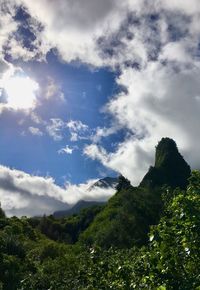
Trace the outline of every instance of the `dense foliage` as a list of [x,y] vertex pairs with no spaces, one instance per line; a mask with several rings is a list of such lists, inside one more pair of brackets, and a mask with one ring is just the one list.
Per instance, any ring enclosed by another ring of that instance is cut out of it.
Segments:
[[86,208],[80,211],[80,214],[75,214],[71,216],[63,218],[58,219],[53,216],[45,216],[41,218],[31,218],[28,220],[31,226],[38,229],[41,233],[45,235],[49,238],[56,241],[65,242],[69,244],[73,244],[77,242],[80,234],[86,230],[88,226],[92,223],[96,215],[103,209],[103,205],[101,206],[95,205],[88,208]]
[[80,239],[83,243],[90,246],[95,244],[104,248],[114,247],[119,248],[129,248],[135,245],[142,245],[146,244],[150,225],[156,224],[158,222],[162,206],[161,195],[160,190],[145,188],[135,188],[129,185],[129,188],[117,192],[108,202],[104,209],[95,217],[94,221],[81,236]]
[[200,172],[196,171],[192,174],[187,191],[166,189],[163,194],[164,204],[164,213],[158,225],[152,226],[149,235],[149,243],[143,247],[133,247],[130,249],[122,249],[112,248],[105,250],[99,247],[95,246],[88,248],[83,247],[77,244],[71,245],[64,243],[52,241],[42,234],[37,227],[33,228],[27,218],[7,218],[2,216],[0,220],[0,273],[1,289],[9,290],[20,289],[42,289],[118,289],[179,289],[181,290],[200,289],[200,250],[199,246],[200,238]]
[[128,181],[122,176],[116,195],[111,198],[106,206],[96,206],[82,210],[80,214],[65,218],[57,219],[52,216],[39,218],[7,218],[0,207],[0,290],[87,290],[103,290],[116,289],[129,290],[133,289],[160,290],[200,290],[200,171],[193,171],[188,181],[189,183],[187,189],[174,188],[169,186],[155,187],[144,185],[137,188],[132,187]]

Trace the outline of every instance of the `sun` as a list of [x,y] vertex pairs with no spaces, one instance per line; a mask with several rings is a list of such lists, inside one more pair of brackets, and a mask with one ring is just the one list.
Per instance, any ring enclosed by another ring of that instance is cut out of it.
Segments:
[[36,103],[36,92],[39,88],[37,83],[29,77],[27,76],[12,76],[6,80],[3,87],[6,93],[7,98],[6,101],[6,105],[14,109],[29,109],[34,107]]

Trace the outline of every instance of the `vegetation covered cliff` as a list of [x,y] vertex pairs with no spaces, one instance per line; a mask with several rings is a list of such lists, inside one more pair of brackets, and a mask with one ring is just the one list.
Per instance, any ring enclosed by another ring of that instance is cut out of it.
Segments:
[[156,148],[155,161],[155,165],[150,167],[149,171],[147,173],[144,177],[140,185],[143,186],[150,186],[152,187],[161,186],[165,184],[174,188],[179,187],[183,189],[187,187],[188,183],[188,179],[191,173],[190,167],[179,152],[177,147],[175,141],[169,138],[163,138],[158,144]]

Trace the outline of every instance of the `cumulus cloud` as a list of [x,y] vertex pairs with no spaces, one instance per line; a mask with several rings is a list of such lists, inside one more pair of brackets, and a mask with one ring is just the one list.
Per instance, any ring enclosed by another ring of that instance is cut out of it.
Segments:
[[[131,30],[134,34],[133,40],[122,42],[125,44],[122,56],[120,46],[116,52],[120,59],[120,65],[127,59],[127,49],[132,49],[132,55],[126,66],[122,67],[121,73],[117,80],[118,84],[126,88],[127,92],[120,93],[110,100],[107,106],[107,113],[111,114],[116,123],[130,131],[133,134],[119,144],[115,152],[108,152],[103,148],[94,144],[87,146],[84,151],[85,154],[93,159],[97,159],[106,166],[114,170],[119,171],[131,180],[133,184],[138,184],[150,165],[153,164],[154,148],[158,141],[164,136],[168,136],[175,139],[182,153],[193,167],[199,168],[200,162],[198,158],[198,146],[199,138],[198,121],[200,110],[199,103],[199,97],[200,89],[198,80],[198,76],[200,72],[198,47],[197,43],[200,38],[199,30],[195,28],[199,19],[200,3],[193,0],[189,9],[188,4],[177,1],[155,1],[154,10],[152,5],[148,6],[146,10],[151,6],[151,13],[160,13],[161,9],[165,13],[151,16],[140,14],[139,22],[133,27],[129,24],[129,33]],[[131,65],[131,61],[137,61],[138,65]]]
[[111,187],[105,188],[101,188],[96,186],[92,187],[97,180],[91,179],[93,180],[89,180],[85,183],[82,183],[78,185],[76,185],[69,183],[66,184],[66,190],[68,194],[68,202],[73,204],[79,200],[94,201],[107,201],[116,191],[116,189]]
[[105,0],[101,1],[95,0],[87,0],[83,2],[79,0],[73,2],[60,0],[50,2],[46,0],[32,2],[25,0],[21,0],[21,2],[35,20],[43,25],[43,30],[36,35],[41,41],[42,44],[40,48],[42,51],[47,46],[53,47],[57,48],[58,52],[63,59],[69,61],[76,59],[80,59],[88,63],[94,63],[98,65],[103,62],[102,61],[98,54],[98,48],[96,45],[96,39],[102,34],[102,30],[105,31],[109,29],[116,30],[119,26],[125,12],[125,5],[112,0]]
[[49,177],[43,178],[44,177],[34,176],[30,175],[22,171],[17,170],[8,168],[0,165],[0,198],[2,206],[5,211],[7,215],[27,215],[29,216],[34,215],[49,214],[58,208],[66,209],[66,191],[55,184],[53,179]]
[[[200,0],[183,1],[179,0],[163,0],[147,1],[143,0],[107,1],[89,0],[83,1],[77,0],[72,2],[61,0],[56,1],[38,0],[33,1],[19,0],[14,3],[22,4],[25,10],[30,14],[32,21],[29,21],[30,30],[36,35],[34,43],[35,55],[45,55],[51,48],[55,48],[62,59],[67,62],[78,59],[82,62],[95,66],[106,66],[119,71],[115,81],[121,86],[126,88],[126,92],[122,92],[111,98],[106,107],[106,112],[112,116],[116,127],[112,128],[98,128],[93,139],[94,143],[100,139],[114,133],[120,127],[129,130],[132,134],[120,143],[114,152],[108,152],[102,147],[92,144],[84,148],[85,154],[93,159],[97,159],[106,166],[122,173],[134,183],[138,183],[149,166],[153,161],[154,147],[162,136],[168,136],[175,139],[181,151],[193,167],[199,167],[200,161],[198,152],[199,134],[198,123],[200,110],[199,103],[200,88],[198,78],[200,72],[199,51],[200,30],[199,26],[200,16]],[[19,25],[13,18],[16,9],[10,4],[7,14],[1,20],[4,28],[0,40],[4,47],[6,45],[14,55],[18,54],[27,59],[27,51],[13,52],[13,39],[17,40],[15,34]],[[74,121],[70,121],[67,125],[58,119],[53,119],[47,128],[47,132],[56,140],[62,140],[62,129],[68,127],[71,134],[71,142],[87,137],[79,135],[81,130],[85,132],[89,129]],[[0,54],[4,53],[1,47]],[[49,91],[51,95],[53,87]],[[24,50],[28,49],[23,45]]]
[[[49,50],[55,47],[62,59],[68,62],[78,59],[89,64],[97,66],[118,66],[128,62],[133,64],[138,62],[143,65],[148,61],[150,56],[155,58],[159,47],[169,41],[171,31],[187,33],[187,38],[194,41],[190,44],[194,48],[196,44],[196,39],[199,35],[199,30],[198,25],[200,6],[198,0],[184,1],[177,0],[173,1],[159,0],[150,1],[140,0],[126,0],[122,2],[118,2],[113,0],[105,0],[101,1],[95,0],[77,1],[63,0],[54,1],[40,0],[31,1],[25,0],[18,0],[12,1],[3,1],[1,8],[1,18],[3,30],[2,35],[2,48],[6,46],[7,49],[14,58],[21,58],[25,60],[37,58],[39,60],[42,54],[44,57]],[[20,33],[20,29],[24,24],[28,29],[32,36],[31,47],[27,45]],[[23,8],[28,15],[26,20],[17,21],[14,17],[20,7]]]
[[145,70],[135,72],[128,68],[120,77],[119,82],[124,85],[129,89],[127,94],[119,94],[115,99],[110,101],[107,108],[110,113],[116,118],[120,124],[130,130],[133,136],[118,145],[117,150],[113,153],[106,152],[103,148],[100,148],[96,145],[90,145],[85,148],[85,154],[94,159],[96,158],[101,161],[104,165],[122,173],[130,179],[135,185],[139,182],[147,170],[149,165],[153,163],[154,148],[158,141],[164,136],[168,136],[175,139],[181,151],[193,167],[199,167],[200,161],[196,156],[198,156],[198,149],[196,145],[200,140],[197,120],[198,120],[200,112],[199,94],[200,94],[199,76],[200,68],[186,69],[178,73],[168,66],[164,67],[155,63],[149,65]]
[[20,216],[24,215],[31,216],[47,214],[52,214],[54,211],[61,210],[68,208],[81,199],[88,200],[96,200],[105,201],[114,193],[114,189],[111,188],[105,189],[94,188],[90,191],[87,190],[93,185],[96,180],[91,180],[83,184],[77,185],[67,184],[63,187],[56,185],[54,179],[50,177],[43,177],[31,175],[19,170],[9,168],[4,166],[0,166],[0,199],[2,207],[8,216],[16,215]]

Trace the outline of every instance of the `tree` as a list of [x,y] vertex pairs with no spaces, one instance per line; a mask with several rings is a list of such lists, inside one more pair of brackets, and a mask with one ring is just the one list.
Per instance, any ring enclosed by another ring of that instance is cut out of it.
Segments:
[[186,191],[182,191],[178,189],[174,191],[171,200],[168,200],[164,215],[157,226],[152,227],[150,235],[150,250],[146,254],[143,264],[145,274],[142,281],[143,281],[144,285],[148,285],[147,289],[161,289],[174,290],[172,289],[183,290],[200,289],[200,276],[199,272],[200,266],[200,195],[200,171],[194,171],[189,181],[189,185]]

